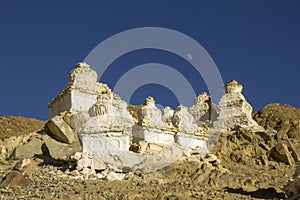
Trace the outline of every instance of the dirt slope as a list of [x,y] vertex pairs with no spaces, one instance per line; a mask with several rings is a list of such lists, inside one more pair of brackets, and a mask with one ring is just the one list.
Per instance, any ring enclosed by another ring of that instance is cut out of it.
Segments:
[[13,136],[17,136],[26,135],[39,130],[43,129],[45,122],[45,121],[38,120],[33,118],[27,118],[19,116],[1,116],[0,119],[0,139],[2,140]]

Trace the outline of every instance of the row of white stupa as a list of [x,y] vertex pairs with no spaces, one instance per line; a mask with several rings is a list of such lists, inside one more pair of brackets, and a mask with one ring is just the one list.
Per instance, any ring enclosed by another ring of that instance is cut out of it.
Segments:
[[[162,111],[155,106],[155,100],[151,97],[147,98],[143,106],[139,107],[137,120],[134,118],[128,110],[128,104],[110,90],[107,85],[97,82],[98,78],[97,74],[87,63],[78,63],[69,76],[69,82],[62,92],[49,103],[49,118],[66,113],[69,117],[67,123],[78,135],[83,147],[83,151],[96,154],[103,150],[118,151],[120,150],[125,151],[133,150],[140,153],[159,150],[168,145],[177,144],[185,148],[195,149],[200,148],[204,152],[208,152],[206,140],[208,125],[213,109],[210,101],[210,97],[203,93],[197,96],[193,105],[189,107],[180,105],[174,110],[169,107],[165,107]],[[235,81],[228,81],[224,88],[225,92],[218,105],[218,119],[212,123],[214,128],[232,128],[238,124],[244,126],[257,126],[256,122],[251,118],[252,108],[241,93],[243,87]]]

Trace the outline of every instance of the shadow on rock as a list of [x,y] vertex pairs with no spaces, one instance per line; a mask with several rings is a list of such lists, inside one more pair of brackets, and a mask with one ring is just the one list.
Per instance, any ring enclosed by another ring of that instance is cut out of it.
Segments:
[[42,159],[43,161],[42,166],[43,164],[48,165],[52,165],[57,167],[61,167],[61,171],[62,169],[63,171],[67,169],[69,164],[68,165],[68,161],[60,159],[56,159],[52,157],[51,158],[50,152],[46,144],[44,143],[41,147],[41,149],[43,153],[39,155],[35,154],[35,157]]
[[225,190],[226,191],[230,193],[240,194],[250,196],[254,198],[267,199],[286,199],[286,197],[284,193],[283,192],[279,193],[275,190],[277,189],[270,187],[272,188],[259,189],[255,191],[245,191],[244,189],[240,188],[232,188],[226,187]]

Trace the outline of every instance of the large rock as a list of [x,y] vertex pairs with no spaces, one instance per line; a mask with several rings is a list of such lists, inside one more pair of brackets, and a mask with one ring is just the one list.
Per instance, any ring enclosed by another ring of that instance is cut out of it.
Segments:
[[72,155],[76,152],[81,151],[82,151],[81,143],[77,142],[70,144],[62,143],[55,140],[47,135],[35,134],[30,138],[26,144],[16,147],[12,154],[10,155],[9,159],[20,160],[18,159],[32,158],[36,156],[42,156],[43,159],[48,159],[49,161],[49,158],[59,160],[66,160]]
[[278,143],[275,147],[274,146],[270,152],[270,156],[275,160],[279,162],[283,162],[290,165],[294,165],[295,163],[295,161],[290,152],[286,144]]
[[2,160],[6,159],[12,154],[16,147],[20,146],[26,143],[27,143],[30,138],[34,133],[33,133],[29,135],[22,135],[17,137],[15,136],[10,137],[3,140],[1,141],[0,139],[0,160]]
[[44,142],[40,137],[32,136],[26,144],[16,147],[12,153],[9,157],[9,159],[18,160],[18,159],[31,158],[35,156],[35,155],[42,154],[42,150],[41,147]]
[[44,148],[47,148],[48,153],[49,151],[49,156],[54,159],[61,160],[68,160],[75,152],[82,151],[82,147],[80,143],[78,142],[76,142],[69,144],[62,143],[48,137],[44,139],[44,144],[43,142]]
[[77,142],[78,140],[78,136],[74,129],[70,126],[71,121],[70,119],[68,124],[65,120],[64,114],[65,116],[66,114],[66,112],[62,113],[60,113],[60,114],[53,117],[47,122],[47,126],[51,132],[51,133],[55,139],[56,139],[59,141],[70,144],[70,143]]

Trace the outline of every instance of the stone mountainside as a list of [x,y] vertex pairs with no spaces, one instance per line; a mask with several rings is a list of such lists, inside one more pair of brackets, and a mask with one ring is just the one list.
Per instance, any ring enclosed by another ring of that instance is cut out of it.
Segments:
[[3,140],[13,137],[16,137],[23,136],[41,129],[44,127],[45,121],[39,120],[32,118],[27,118],[19,116],[1,116],[0,119],[0,139]]
[[271,127],[272,128],[279,132],[283,132],[288,135],[289,138],[295,138],[299,139],[300,137],[300,109],[296,108],[293,107],[289,105],[275,104],[269,104],[260,110],[259,112],[255,113],[254,118],[258,123],[260,125],[265,128]]
[[[246,100],[242,93],[243,86],[234,80],[227,82],[224,87],[224,94],[216,106],[205,92],[194,98],[194,104],[188,107],[181,105],[174,109],[167,107],[161,110],[156,107],[153,97],[146,98],[144,104],[136,106],[127,104],[105,84],[97,82],[97,74],[87,63],[78,63],[70,73],[68,85],[49,103],[49,119],[44,128],[44,123],[25,128],[14,121],[0,125],[0,135],[6,135],[1,140],[0,174],[3,178],[0,184],[0,199],[120,199],[254,199],[299,198],[299,165],[295,172],[299,159],[300,146],[298,126],[300,110],[286,105],[270,104],[252,116],[252,107]],[[7,136],[13,129],[19,140]],[[16,124],[14,130],[11,124]],[[32,123],[32,119],[26,123]]]

